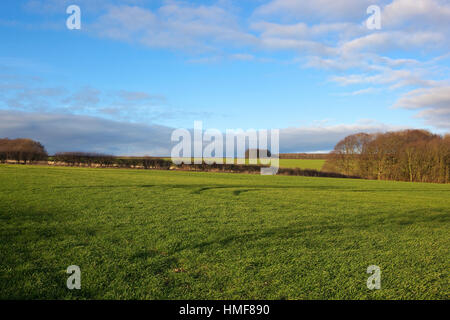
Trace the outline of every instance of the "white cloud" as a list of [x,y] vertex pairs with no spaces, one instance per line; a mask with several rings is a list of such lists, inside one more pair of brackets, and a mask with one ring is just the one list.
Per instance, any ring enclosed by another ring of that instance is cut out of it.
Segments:
[[302,22],[291,24],[284,24],[262,21],[251,23],[251,28],[254,30],[260,31],[262,37],[276,37],[285,38],[302,39],[313,38],[330,33],[344,32],[348,33],[351,28],[354,33],[359,26],[349,23],[331,23],[327,24],[321,23],[310,26]]
[[362,21],[365,17],[366,8],[374,2],[370,0],[341,0],[337,1],[319,0],[310,1],[288,0],[274,0],[261,6],[255,10],[255,15],[260,16],[281,16],[288,18],[302,19],[304,21],[309,21],[318,19],[322,21]]
[[225,43],[242,46],[257,41],[254,36],[242,30],[235,16],[228,11],[216,5],[207,6],[201,5],[197,6],[184,4],[176,2],[169,2],[156,10],[152,10],[135,6],[110,6],[107,12],[88,28],[99,36],[139,43],[151,47],[167,48],[198,51],[217,50],[217,45]]
[[337,76],[333,76],[329,79],[344,86],[350,85],[363,84],[388,85],[390,89],[394,89],[406,86],[422,86],[427,87],[436,85],[436,81],[430,80],[426,80],[420,70],[407,70],[403,69],[399,70],[392,69],[388,67],[378,68],[381,72],[373,74],[366,74],[362,73]]
[[68,96],[62,100],[63,103],[68,105],[72,108],[82,109],[87,108],[92,108],[98,105],[100,99],[101,91],[95,88],[88,86],[86,86]]
[[420,111],[417,115],[417,117],[425,119],[427,123],[440,128],[446,129],[450,129],[450,86],[444,85],[430,88],[422,88],[413,90],[407,93],[396,102],[395,107],[410,109]]
[[387,27],[398,27],[403,28],[406,24],[413,29],[422,28],[426,28],[431,30],[440,29],[444,26],[450,26],[450,9],[448,0],[396,0],[385,6],[382,12],[383,25]]
[[138,91],[121,90],[116,94],[125,101],[129,102],[146,101],[150,101],[154,100],[161,101],[165,101],[166,97],[162,95],[152,95],[146,92]]
[[27,0],[23,5],[24,9],[31,13],[38,14],[47,15],[60,15],[61,13],[65,13],[66,8],[70,5],[76,4],[82,8],[83,15],[86,13],[99,13],[107,8],[112,5],[141,5],[145,4],[146,0],[75,0]]
[[[350,95],[357,95],[383,89],[391,90],[406,87],[419,90],[403,96],[398,103],[411,106],[423,100],[430,100],[431,96],[442,97],[437,85],[444,78],[448,79],[448,67],[443,62],[450,48],[450,2],[446,0],[317,0],[311,1],[289,0],[277,0],[267,1],[248,14],[234,7],[234,3],[230,1],[213,1],[208,5],[175,1],[163,1],[161,6],[143,7],[144,1],[136,0],[117,1],[95,0],[79,0],[88,13],[95,12],[96,16],[83,25],[86,30],[98,36],[139,44],[153,48],[163,48],[193,53],[188,62],[207,63],[227,60],[262,61],[261,53],[291,52],[296,58],[289,57],[289,62],[295,61],[303,66],[325,69],[334,73],[331,80],[345,86],[362,85],[369,88],[352,88]],[[48,97],[36,99],[24,91],[23,96],[0,96],[10,107],[21,108],[32,105],[45,108]],[[44,13],[55,12],[68,4],[68,0],[33,0],[26,2],[28,10]],[[143,96],[135,95],[135,100],[129,94],[113,104],[103,105],[101,110],[107,114],[126,117],[124,106],[137,101],[144,102]],[[419,115],[442,128],[447,109],[431,104],[434,107],[422,106]],[[368,30],[364,23],[368,16],[366,10],[372,4],[381,5],[382,30]],[[77,98],[89,98],[90,105],[96,105],[95,94],[91,92],[90,98],[86,92]],[[144,107],[154,106],[156,99],[148,99]],[[78,100],[74,95],[72,101]]]
[[365,94],[369,94],[377,92],[381,91],[380,90],[379,88],[368,87],[363,89],[352,91],[354,92],[344,93],[341,95],[346,96],[356,96]]
[[441,47],[443,42],[445,42],[445,35],[439,32],[413,32],[413,33],[405,31],[385,31],[387,32],[373,33],[345,42],[338,50],[344,54],[350,52],[357,52],[366,51],[374,53],[375,52],[391,52],[398,49],[405,50],[411,50],[426,47],[429,49],[437,48]]
[[[338,72],[329,79],[343,85],[374,85],[388,89],[397,89],[403,87],[428,87],[435,86],[439,80],[433,80],[434,77],[439,78],[437,65],[440,61],[433,59],[422,62],[408,57],[413,56],[429,55],[433,56],[447,52],[449,47],[450,5],[449,1],[433,0],[421,0],[415,1],[405,0],[383,1],[362,1],[358,0],[338,1],[306,1],[274,0],[259,7],[254,15],[258,21],[251,24],[252,29],[258,31],[262,47],[274,50],[294,50],[304,57],[295,59],[305,66]],[[379,4],[382,8],[382,31],[370,31],[365,27],[366,9],[369,4]],[[355,95],[365,93],[367,89],[358,89],[348,94]],[[263,19],[273,19],[273,16],[284,22],[268,22]],[[407,57],[395,58],[389,57],[393,53],[398,57],[399,53]],[[290,18],[296,18],[298,22],[293,22]]]
[[274,38],[269,37],[267,38],[261,38],[260,43],[261,47],[272,50],[293,50],[297,52],[302,52],[302,54],[309,54],[314,55],[327,56],[333,54],[334,50],[331,48],[321,43],[316,41],[296,39]]
[[189,111],[170,105],[165,96],[160,94],[151,94],[147,92],[124,90],[103,91],[91,86],[70,89],[63,87],[42,86],[42,81],[30,81],[21,77],[14,78],[6,77],[0,77],[0,107],[19,111],[52,112],[102,116],[113,120],[146,121],[170,121],[175,119],[198,118],[208,118],[213,114],[209,111]]
[[306,127],[297,127],[281,129],[280,132],[280,148],[286,152],[299,152],[325,150],[332,150],[334,146],[338,141],[351,134],[362,132],[371,133],[381,132],[404,129],[406,127],[388,125],[371,120],[362,120],[353,124],[325,125],[321,125]]

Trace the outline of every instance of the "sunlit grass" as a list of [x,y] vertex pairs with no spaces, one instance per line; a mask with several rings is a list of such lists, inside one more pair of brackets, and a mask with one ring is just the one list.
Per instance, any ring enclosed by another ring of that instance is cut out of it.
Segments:
[[[448,285],[450,185],[320,178],[191,172],[1,165],[0,170],[0,299],[112,299],[384,299],[449,299]],[[66,268],[72,264],[80,266],[82,274],[82,290],[71,291],[66,288]],[[369,291],[366,286],[368,265],[378,265],[382,271],[382,290]]]

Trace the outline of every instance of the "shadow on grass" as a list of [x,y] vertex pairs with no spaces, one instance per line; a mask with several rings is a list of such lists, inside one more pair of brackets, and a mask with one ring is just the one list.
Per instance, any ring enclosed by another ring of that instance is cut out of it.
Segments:
[[[339,231],[342,227],[342,225],[331,224],[318,226],[306,226],[297,224],[295,225],[271,228],[263,232],[259,231],[252,232],[241,234],[235,234],[222,238],[205,241],[189,246],[180,246],[177,248],[171,250],[171,254],[186,250],[198,249],[202,250],[208,247],[217,246],[222,248],[234,242],[237,243],[243,243],[248,244],[257,240],[270,239],[276,240],[277,239],[290,239],[303,236],[307,233],[321,233],[325,231]],[[304,238],[305,241],[312,240]]]
[[[434,226],[437,223],[449,222],[450,218],[450,213],[443,209],[434,209],[432,213],[424,213],[424,210],[412,210],[383,220],[379,220],[374,225],[373,221],[353,221],[349,224],[348,222],[316,225],[313,226],[305,224],[294,224],[286,226],[271,228],[263,232],[259,231],[250,232],[242,234],[233,234],[222,238],[218,238],[201,242],[197,244],[185,246],[181,246],[170,252],[173,254],[185,250],[199,249],[203,250],[208,247],[212,247],[217,246],[222,248],[232,243],[240,243],[247,245],[256,241],[267,240],[298,239],[302,239],[302,245],[309,249],[319,249],[329,247],[333,241],[333,235],[338,235],[345,229],[359,230],[360,231],[380,228],[384,228],[394,235],[400,230],[412,224],[429,224]],[[319,240],[313,241],[311,235],[320,235],[324,235],[328,234],[328,241]]]
[[[54,186],[55,189],[101,189],[124,188],[155,188],[155,187],[167,189],[190,189],[188,190],[197,189],[191,192],[194,194],[199,194],[205,191],[217,189],[247,189],[247,191],[270,189],[293,189],[319,191],[331,191],[329,190],[347,192],[428,192],[432,189],[401,188],[379,188],[364,189],[358,188],[351,188],[344,186],[317,185],[311,186],[310,185],[296,186],[268,185],[248,184],[232,184],[228,185],[218,184],[210,184],[206,186],[199,184],[166,184],[150,185],[152,184],[142,185],[137,184],[135,185],[102,185]],[[450,196],[450,190],[432,190],[436,192],[448,192]],[[232,192],[236,195],[246,191],[241,191],[237,193]]]

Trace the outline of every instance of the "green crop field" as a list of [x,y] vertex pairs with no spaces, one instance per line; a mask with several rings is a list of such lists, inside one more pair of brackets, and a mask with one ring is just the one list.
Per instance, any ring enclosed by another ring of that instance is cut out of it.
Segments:
[[[303,299],[449,299],[450,223],[450,185],[340,179],[191,172],[0,165],[0,299]],[[78,265],[81,269],[81,290],[69,290],[66,286],[68,265]],[[366,285],[370,264],[381,267],[381,290],[369,290]]]
[[[284,168],[291,168],[310,169],[314,169],[320,171],[322,168],[326,160],[322,159],[279,159],[279,167]],[[189,163],[195,159],[183,158],[179,158],[185,161],[183,162]],[[243,159],[244,163],[249,165],[249,159]],[[238,163],[237,159],[234,159],[234,163],[236,164]],[[166,157],[165,160],[171,160],[171,158]],[[224,159],[222,163],[226,163],[226,159]]]
[[326,160],[320,159],[280,159],[280,164],[279,164],[281,168],[291,168],[310,169],[314,169],[320,171],[322,168]]

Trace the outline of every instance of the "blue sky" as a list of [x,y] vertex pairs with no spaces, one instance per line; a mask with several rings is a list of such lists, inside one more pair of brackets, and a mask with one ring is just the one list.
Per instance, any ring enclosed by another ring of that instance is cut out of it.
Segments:
[[[450,87],[449,78],[450,0],[416,0],[368,1],[364,0],[318,1],[284,0],[213,1],[77,0],[25,0],[21,1],[1,1],[0,9],[0,135],[12,138],[27,135],[44,143],[51,152],[73,149],[121,154],[168,154],[168,134],[174,128],[192,128],[194,120],[202,120],[205,128],[232,129],[264,129],[277,128],[281,130],[281,150],[285,152],[309,152],[330,150],[338,140],[348,134],[360,131],[374,132],[407,128],[425,128],[438,133],[446,133],[450,127]],[[73,3],[81,8],[81,30],[66,29],[66,8]],[[381,8],[381,30],[369,30],[366,25],[367,7],[374,4]]]

